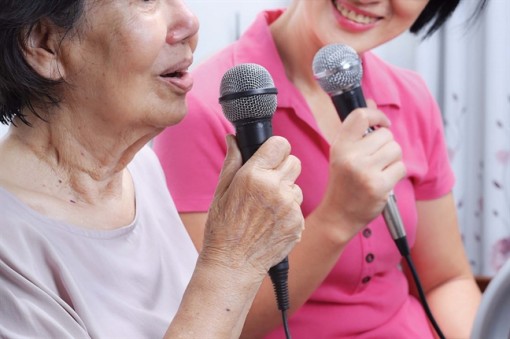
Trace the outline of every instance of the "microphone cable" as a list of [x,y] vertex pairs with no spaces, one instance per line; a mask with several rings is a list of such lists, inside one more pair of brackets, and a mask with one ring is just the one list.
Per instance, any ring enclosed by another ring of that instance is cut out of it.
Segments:
[[395,240],[395,243],[401,255],[405,260],[409,269],[410,269],[416,288],[418,292],[421,303],[425,311],[427,317],[437,334],[440,339],[446,339],[435,319],[431,311],[429,306],[422,286],[417,272],[411,256],[406,236],[400,238]]
[[291,339],[291,336],[288,324],[288,320],[287,311],[290,307],[289,299],[288,286],[288,272],[289,268],[288,257],[285,258],[285,259],[276,265],[270,268],[269,273],[274,289],[278,308],[281,312],[284,331],[285,333],[286,339]]

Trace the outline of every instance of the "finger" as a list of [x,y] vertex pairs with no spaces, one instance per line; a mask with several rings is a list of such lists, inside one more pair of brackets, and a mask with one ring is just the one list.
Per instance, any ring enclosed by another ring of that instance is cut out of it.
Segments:
[[267,141],[263,143],[257,151],[246,163],[246,164],[250,166],[254,166],[262,169],[271,170],[277,168],[290,154],[291,148],[289,142],[285,138],[278,136],[271,136]]
[[[368,108],[377,110],[378,107],[375,101],[371,99],[367,99],[366,101],[367,105]],[[373,125],[370,127],[376,128],[384,126],[384,127],[388,127],[391,125],[391,121],[386,117],[387,119],[388,125],[382,125],[376,124],[378,125]]]
[[301,205],[303,201],[303,196],[302,189],[297,184],[293,184],[291,188],[292,193],[294,197],[294,201],[299,205]]
[[293,155],[289,155],[288,157],[284,159],[276,169],[276,170],[280,175],[281,179],[287,181],[294,183],[296,179],[297,179],[301,172],[301,163],[299,159]]
[[348,137],[353,138],[353,140],[356,140],[363,136],[368,129],[374,126],[389,127],[390,123],[389,119],[384,115],[384,113],[378,110],[370,108],[359,108],[350,113],[342,124],[342,130],[344,134]]
[[389,129],[385,128],[380,128],[372,132],[367,134],[363,139],[358,142],[363,147],[365,154],[372,155],[377,152],[383,147],[387,144],[394,142],[393,135]]
[[395,142],[390,142],[385,144],[372,156],[373,164],[379,168],[385,169],[389,165],[398,161],[402,160],[402,154],[401,147]]
[[406,168],[403,162],[402,161],[398,161],[394,163],[393,163],[387,167],[386,167],[384,171],[386,175],[387,178],[391,178],[387,181],[388,186],[387,189],[391,189],[401,180],[406,176]]
[[226,135],[227,152],[221,172],[219,177],[219,181],[215,192],[214,197],[221,196],[223,195],[230,185],[235,175],[242,165],[242,159],[241,154],[237,145],[235,137],[232,135]]

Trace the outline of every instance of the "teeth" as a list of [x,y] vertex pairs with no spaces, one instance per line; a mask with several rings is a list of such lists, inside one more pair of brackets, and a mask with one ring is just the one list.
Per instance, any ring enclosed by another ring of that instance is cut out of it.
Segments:
[[376,22],[377,20],[376,18],[370,17],[360,14],[358,14],[346,8],[341,4],[335,1],[336,7],[342,15],[348,19],[357,23],[364,24],[370,24]]

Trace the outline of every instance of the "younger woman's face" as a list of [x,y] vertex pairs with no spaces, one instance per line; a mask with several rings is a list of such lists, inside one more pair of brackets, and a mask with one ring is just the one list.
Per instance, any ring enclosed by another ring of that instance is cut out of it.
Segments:
[[360,53],[374,48],[394,38],[409,29],[430,0],[295,0],[304,20],[305,31],[308,31],[313,42],[319,48],[330,43],[343,43],[351,46]]

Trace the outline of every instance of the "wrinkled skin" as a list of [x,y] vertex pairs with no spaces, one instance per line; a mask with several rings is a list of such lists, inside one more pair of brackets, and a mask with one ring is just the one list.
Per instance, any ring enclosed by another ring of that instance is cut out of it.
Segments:
[[233,143],[233,136],[228,136],[228,152],[206,225],[204,246],[201,255],[203,260],[216,262],[220,266],[231,267],[233,263],[241,269],[254,268],[262,280],[270,267],[282,260],[300,238],[304,225],[304,219],[300,209],[302,198],[301,189],[294,183],[301,169],[299,160],[290,154],[290,144],[282,137],[272,137],[240,168],[242,160],[239,152]]

